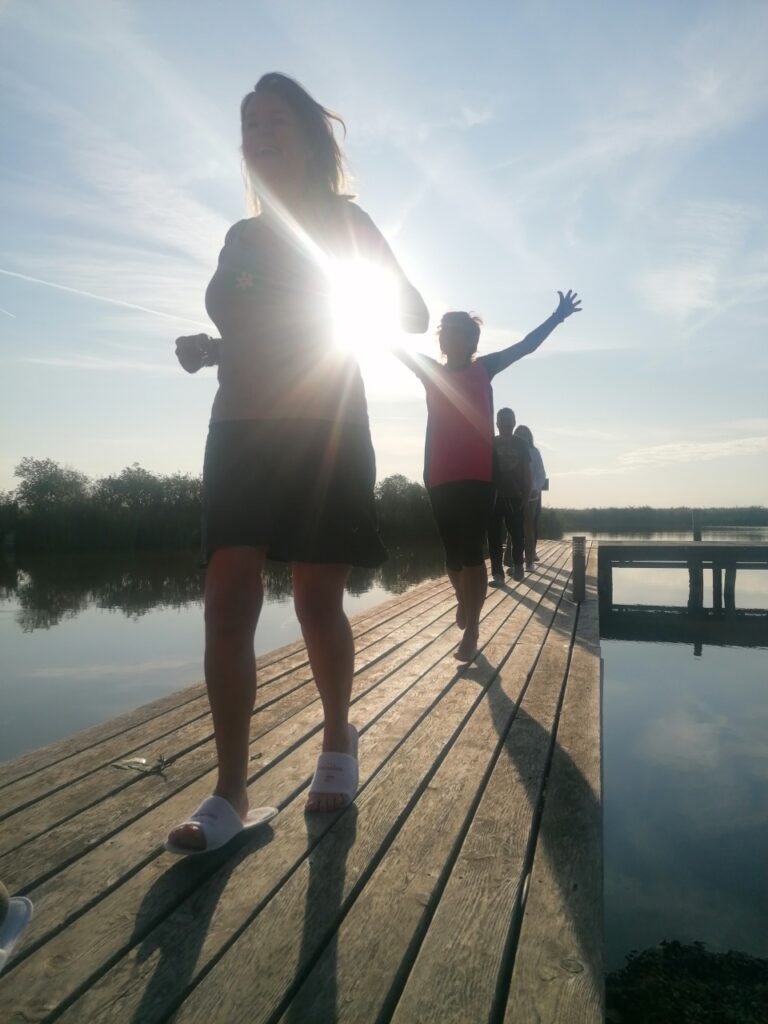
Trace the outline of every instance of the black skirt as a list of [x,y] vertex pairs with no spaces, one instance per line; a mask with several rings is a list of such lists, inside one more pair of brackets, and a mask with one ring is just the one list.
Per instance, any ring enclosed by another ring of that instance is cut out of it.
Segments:
[[203,476],[203,553],[206,560],[220,547],[241,546],[265,547],[269,558],[281,561],[378,567],[388,556],[378,533],[374,498],[375,459],[367,423],[336,423],[318,420],[239,420],[211,422],[206,446]]

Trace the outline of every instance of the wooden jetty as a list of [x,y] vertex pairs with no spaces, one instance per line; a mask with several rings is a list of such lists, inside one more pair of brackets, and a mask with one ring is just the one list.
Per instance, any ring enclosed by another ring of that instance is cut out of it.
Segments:
[[[749,646],[765,646],[768,642],[768,612],[764,609],[738,608],[736,598],[737,571],[768,569],[768,544],[730,542],[630,541],[600,541],[598,556],[600,633],[605,639],[644,640],[693,644],[696,653],[700,653],[703,644]],[[688,603],[684,606],[635,605],[616,603],[613,598],[613,572],[615,568],[676,568],[688,570]],[[712,608],[704,605],[704,571],[712,574]]]
[[[22,945],[0,979],[0,1019],[6,1022],[266,1022],[397,1022],[602,1022],[601,684],[595,545],[587,545],[585,600],[572,601],[570,544],[542,543],[542,563],[522,581],[488,593],[481,630],[481,653],[468,667],[455,662],[455,601],[445,579],[429,581],[353,619],[357,655],[352,716],[360,731],[361,789],[353,805],[335,815],[305,816],[303,806],[318,750],[321,711],[301,642],[260,658],[258,702],[252,725],[250,799],[281,809],[272,824],[213,854],[180,861],[161,850],[165,833],[211,791],[215,762],[209,714],[201,684],[0,767],[0,877],[11,891],[32,897],[36,913]],[[143,773],[115,766],[138,756],[157,769]]]

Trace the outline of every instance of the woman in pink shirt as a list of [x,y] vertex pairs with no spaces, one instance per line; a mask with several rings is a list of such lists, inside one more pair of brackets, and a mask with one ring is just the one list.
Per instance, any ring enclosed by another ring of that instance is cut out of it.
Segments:
[[438,326],[439,345],[445,359],[442,363],[423,355],[415,356],[400,349],[395,354],[419,377],[425,388],[428,412],[424,478],[446,554],[446,567],[457,596],[456,624],[464,633],[455,655],[459,661],[470,661],[477,651],[480,615],[488,586],[483,547],[495,495],[493,472],[493,396],[491,382],[496,374],[537,349],[560,322],[581,309],[577,294],[569,290],[560,300],[554,313],[520,342],[498,352],[476,357],[482,320],[466,312],[447,312]]

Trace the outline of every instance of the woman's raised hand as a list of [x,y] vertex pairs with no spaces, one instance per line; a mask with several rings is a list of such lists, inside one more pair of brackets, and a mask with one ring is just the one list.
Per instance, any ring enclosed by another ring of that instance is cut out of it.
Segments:
[[177,338],[175,349],[177,359],[186,372],[195,373],[208,362],[208,350],[211,340],[207,334],[198,334],[193,336],[184,336]]
[[581,312],[581,301],[575,291],[569,290],[565,295],[560,291],[558,291],[559,298],[559,302],[554,314],[555,317],[561,322],[574,313]]

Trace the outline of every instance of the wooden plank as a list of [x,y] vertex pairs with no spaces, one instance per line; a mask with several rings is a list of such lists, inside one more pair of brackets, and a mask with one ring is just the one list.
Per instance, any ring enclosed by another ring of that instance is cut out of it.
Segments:
[[[127,878],[120,888],[50,941],[40,952],[57,963],[63,955],[62,969],[47,978],[44,988],[36,984],[35,956],[13,995],[28,1020],[82,987],[96,974],[97,982],[61,1020],[125,1020],[128,1013],[141,1010],[140,1020],[164,1019],[189,982],[220,953],[285,877],[292,877],[307,853],[307,826],[299,798],[279,817],[271,843],[261,852],[258,871],[243,858],[211,864],[216,855],[176,866],[173,883],[163,887],[167,860],[158,857]],[[392,785],[392,752],[400,770],[415,771],[412,753],[430,764],[429,744],[439,751],[438,735],[450,728],[450,716],[443,703],[454,693],[457,667],[450,657],[457,636],[453,630],[434,641],[430,656],[433,666],[424,673],[424,655],[420,655],[389,680],[394,687],[405,676],[406,694],[396,701],[379,687],[355,709],[355,720],[373,722],[361,741],[361,768],[364,782],[377,772],[377,793],[390,803],[377,814],[378,829],[388,833],[408,799],[408,789]],[[307,784],[316,753],[315,745],[306,745],[285,758],[276,775],[261,777],[253,788],[254,803],[272,796],[279,781],[294,792]],[[483,633],[514,615],[525,621],[536,614],[536,605],[514,604],[502,592],[488,601],[490,612],[484,621]],[[146,830],[163,826],[149,817],[115,838],[115,843],[130,842],[132,854],[147,848]],[[101,979],[100,967],[121,953],[128,943],[124,958]],[[109,857],[101,848],[89,855],[91,877],[98,876],[97,858]],[[302,898],[295,906],[299,945],[304,915]],[[215,874],[209,887],[199,885],[204,864]],[[291,961],[278,956],[280,971],[291,980]],[[303,753],[306,760],[287,777],[285,768]],[[129,937],[120,921],[137,921],[135,934]],[[330,876],[315,875],[313,887],[319,882],[324,893]],[[191,900],[179,906],[187,880],[186,871],[193,874],[185,893]],[[309,823],[311,828],[327,829],[326,818]],[[56,879],[69,890],[78,879]],[[465,696],[477,697],[476,682]],[[371,701],[379,701],[384,710],[372,708]],[[389,774],[380,778],[382,762]],[[146,953],[159,950],[159,959]],[[367,798],[376,807],[375,794]]]
[[[15,819],[15,829],[3,840],[0,870],[19,888],[34,884],[58,866],[87,851],[92,843],[104,841],[123,820],[130,820],[211,770],[216,762],[212,731],[207,716],[179,733],[183,751],[168,770],[167,776],[129,774],[108,767],[28,808]],[[449,629],[455,601],[451,598],[417,616],[394,633],[363,651],[357,658],[355,688],[376,685],[380,675],[398,666],[409,651],[404,642],[444,618],[441,630]],[[315,685],[309,682],[253,719],[252,744],[265,733],[303,712],[314,721],[318,718],[319,700]],[[164,741],[147,746],[144,752],[150,761],[156,757]],[[428,644],[431,635],[427,632],[416,646]],[[365,669],[379,663],[379,672],[366,673]],[[384,660],[387,654],[393,654],[394,662]]]
[[[171,762],[187,750],[177,742],[184,729],[185,738],[189,731],[186,723],[170,713],[99,745],[93,746],[63,763],[58,763],[19,782],[13,787],[14,801],[6,807],[5,816],[23,809],[35,800],[47,798],[66,786],[70,786],[106,767],[110,770],[101,773],[102,787],[92,778],[82,784],[79,791],[73,791],[61,797],[68,810],[60,810],[58,820],[47,804],[45,829],[75,812],[91,805],[111,791],[129,785],[131,780],[120,779],[110,764],[128,757],[145,756],[151,763],[160,753]],[[367,663],[365,657],[379,640],[389,638],[393,645],[402,642],[404,625],[415,629],[415,622],[422,622],[427,611],[433,610],[447,599],[453,600],[453,590],[446,582],[415,602],[404,600],[402,609],[395,615],[396,605],[388,602],[388,614],[382,617],[365,616],[365,628],[357,640],[358,666]],[[290,693],[312,678],[304,653],[267,670],[267,679],[260,678],[256,712],[268,707],[285,693]],[[207,741],[212,735],[209,723],[207,696],[201,695],[197,701],[184,706],[185,715],[201,724],[199,742]],[[284,667],[293,663],[307,670],[301,674],[289,676]],[[172,738],[174,745],[169,748],[168,743],[151,743],[164,737]],[[14,847],[23,840],[16,834],[16,842],[1,848],[6,850]],[[382,656],[381,644],[375,654]],[[106,778],[115,782],[111,788]]]
[[[80,752],[85,749],[151,720],[156,716],[180,707],[189,702],[200,698],[204,684],[197,683],[191,686],[167,695],[103,723],[99,723],[73,735],[0,765],[0,789],[13,784],[17,780]],[[449,585],[443,578],[437,581],[431,580],[415,587],[406,594],[387,601],[352,618],[353,632],[361,635],[382,617],[391,614],[400,614],[411,600],[416,604],[441,590],[449,592]],[[284,662],[284,670],[288,671],[307,662],[303,640],[299,640],[257,657],[257,672],[263,672],[280,662]],[[297,655],[302,656],[293,664],[286,660]],[[280,672],[273,672],[270,677],[276,677]]]
[[504,1018],[505,1024],[522,1021],[549,1024],[576,1021],[585,1024],[602,1024],[604,1017],[604,987],[602,953],[602,826],[600,725],[601,717],[601,681],[597,606],[595,593],[580,609],[575,644],[569,668],[530,881]]
[[405,974],[427,926],[458,847],[473,816],[479,792],[519,702],[549,626],[555,614],[557,601],[551,600],[526,629],[523,642],[515,646],[498,675],[500,649],[495,657],[476,666],[473,676],[485,691],[429,782],[371,878],[341,922],[336,936],[307,975],[281,1016],[280,1021],[308,1020],[316,1006],[335,1009],[337,1023],[386,1019],[393,1009]]
[[[20,963],[7,979],[0,1001],[23,1020],[39,1019],[64,1000],[71,998],[90,978],[101,974],[104,964],[141,939],[143,933],[174,909],[184,896],[188,871],[192,882],[185,895],[198,891],[200,878],[222,866],[217,854],[176,865],[172,872],[167,872],[167,858],[157,856],[157,836],[167,823],[168,807],[161,816],[154,811],[116,835],[108,850],[105,843],[55,879],[55,887],[48,887],[47,898],[63,890],[70,898],[90,889],[94,878],[102,878],[105,871],[125,871],[121,886],[113,893],[107,891],[98,903],[54,936],[38,951],[44,965],[52,961],[58,966],[41,979],[40,963],[35,955]],[[296,821],[294,840],[305,856],[307,844],[306,825],[297,793],[307,785],[316,754],[316,744],[307,742],[284,757],[286,738],[283,734],[274,745],[283,756],[261,773],[251,791],[255,803],[282,793],[284,801],[294,800]],[[412,659],[406,672],[392,673],[389,682],[395,693],[378,688],[365,697],[354,717],[376,715],[381,709],[372,706],[378,701],[391,702],[405,685],[407,692],[413,689],[411,676],[422,672],[418,662],[436,657],[439,666],[455,644],[455,630],[446,631],[432,643],[432,652]],[[278,884],[283,873],[293,871],[296,862],[277,858],[277,876],[255,872],[245,863],[241,882],[265,882],[267,895]],[[229,911],[237,913],[239,921],[253,910],[254,902],[237,897]],[[174,949],[184,942],[191,918],[182,914],[183,928],[173,927]],[[501,595],[489,602],[490,615],[506,618]],[[281,815],[274,841],[279,854],[281,836],[291,837]],[[442,676],[442,669],[436,668],[427,680],[427,705],[434,697],[435,672]],[[200,792],[187,792],[184,797],[190,801],[208,792],[209,778],[196,787]],[[220,943],[228,934],[217,928],[205,938]],[[400,743],[398,732],[386,734],[385,739],[391,749]],[[189,808],[176,798],[171,812],[179,815]],[[139,957],[139,968],[152,977],[152,966]],[[132,936],[122,923],[136,919],[138,924]],[[180,976],[178,963],[167,964],[177,981]],[[106,1019],[101,1015],[81,1017],[75,1013],[73,1019]],[[200,936],[193,927],[191,940],[199,945]],[[173,875],[172,884],[162,883],[167,874]],[[127,871],[128,864],[141,868]]]
[[[451,628],[454,606],[448,603],[448,610],[442,624],[436,623],[404,646],[400,661],[379,662],[375,668],[365,671],[366,683],[370,683],[373,671],[385,679],[389,673],[397,685],[399,681],[405,686],[412,674],[428,654],[419,654],[422,647],[426,653],[430,644],[435,648],[436,639],[449,650],[455,643],[456,633]],[[87,866],[82,880],[72,880],[74,870],[68,867],[66,877],[59,876],[29,894],[46,902],[47,909],[46,924],[55,928],[57,916],[53,906],[63,890],[76,897],[89,890],[89,877],[98,876],[98,871],[88,872]],[[75,836],[64,836],[60,833],[51,837],[52,857],[57,851],[62,854],[65,841],[80,842],[83,835],[86,840],[85,849],[89,850],[86,860],[90,863],[95,852],[91,849],[97,842],[101,844],[107,836],[97,832],[88,819],[82,817],[73,823]],[[119,877],[121,871],[130,872],[132,868],[148,851],[139,840],[134,839],[128,844],[128,859],[124,862],[119,859],[113,848],[111,860],[107,857],[100,871],[106,871],[108,863],[110,876],[114,879]],[[178,820],[189,808],[176,799],[174,806],[160,807],[160,814],[166,817],[158,826],[158,835],[163,835],[169,820]],[[96,823],[102,831],[111,823],[124,824],[130,819],[124,807],[110,808],[106,804],[100,810],[112,816]],[[193,785],[190,792],[185,792],[183,799],[192,805],[204,796],[210,783],[210,776]],[[358,714],[358,703],[362,684],[356,682],[354,714]],[[142,780],[142,785],[163,786],[159,779]],[[124,830],[108,841],[111,846],[123,839]],[[66,912],[71,915],[78,905],[69,901]],[[151,803],[145,794],[141,794],[145,812]],[[16,857],[8,859],[7,868],[12,871]],[[268,758],[259,762],[262,766],[261,773],[268,767]],[[319,727],[319,711],[313,723],[314,731]],[[493,603],[489,601],[488,609],[492,609]],[[37,927],[33,922],[32,935]]]
[[393,1015],[392,1024],[440,1022],[445,1024],[492,1020],[511,925],[519,909],[523,885],[529,865],[530,834],[540,802],[549,761],[551,736],[567,667],[576,609],[565,595],[522,701],[504,740],[495,766]]
[[[151,740],[166,736],[175,738],[185,725],[176,712],[141,725],[131,731],[89,748],[63,763],[59,762],[16,783],[13,788],[13,801],[7,805],[3,816],[16,812],[36,800],[46,798],[64,785],[70,785],[89,774],[128,757],[147,756],[146,749]],[[453,588],[444,582],[440,587],[430,589],[415,602],[402,598],[399,612],[395,603],[387,602],[387,614],[383,616],[367,615],[359,619],[366,628],[356,636],[357,656],[369,649],[373,643],[384,637],[398,638],[402,625],[413,624],[414,612],[419,612],[420,620],[426,610],[433,608],[450,596],[453,601]],[[294,652],[294,656],[267,670],[266,679],[260,676],[257,709],[268,707],[272,701],[311,678],[305,653]],[[196,702],[188,702],[184,707],[184,715],[204,723],[208,722],[208,698],[202,693]],[[182,751],[177,744],[169,750],[167,744],[160,744],[160,752],[170,761]],[[306,668],[306,673],[286,681],[287,667]],[[88,782],[83,789],[93,800],[98,799],[96,794],[91,794]],[[211,732],[209,728],[202,738],[210,738]]]

